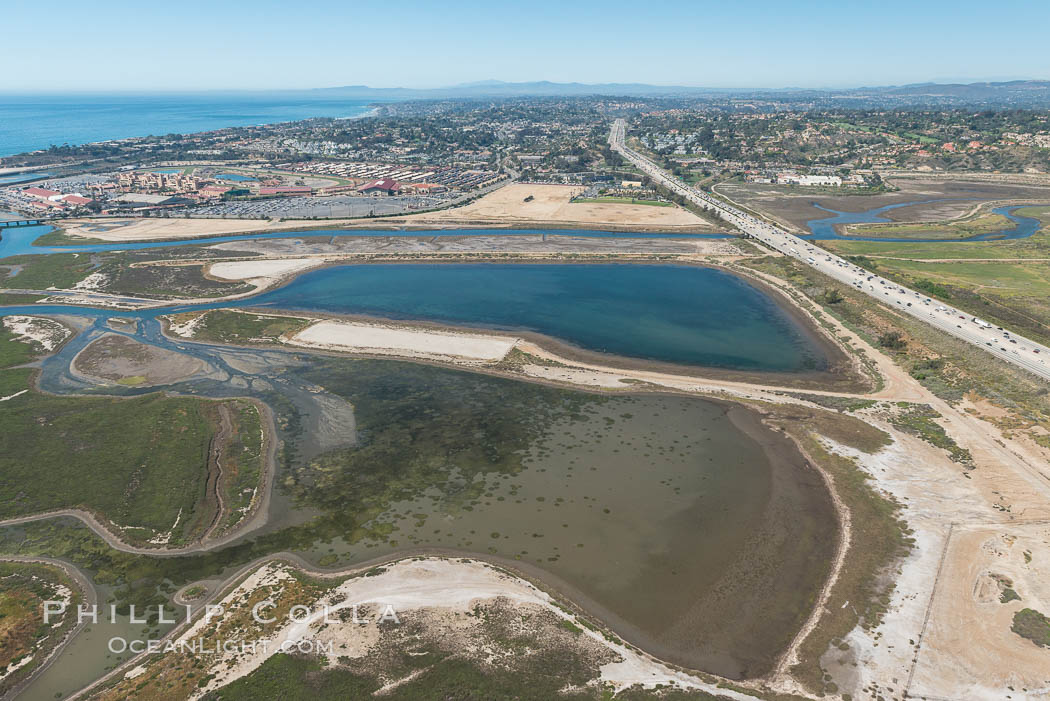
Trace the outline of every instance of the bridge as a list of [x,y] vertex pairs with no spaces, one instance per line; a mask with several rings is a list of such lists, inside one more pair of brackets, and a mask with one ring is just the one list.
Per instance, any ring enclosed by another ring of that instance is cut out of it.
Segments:
[[26,219],[22,220],[0,220],[0,229],[28,226],[35,226],[44,223],[42,220],[36,219]]

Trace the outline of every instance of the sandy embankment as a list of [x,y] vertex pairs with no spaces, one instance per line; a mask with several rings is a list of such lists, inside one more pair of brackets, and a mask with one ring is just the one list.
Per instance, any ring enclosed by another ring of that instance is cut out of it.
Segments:
[[[922,398],[942,414],[941,424],[973,457],[976,468],[970,471],[950,460],[945,452],[918,438],[894,430],[876,411],[864,412],[873,424],[894,434],[895,443],[872,457],[834,445],[832,450],[852,456],[871,475],[874,487],[892,495],[899,502],[916,546],[894,573],[896,585],[881,624],[873,629],[857,628],[844,638],[845,647],[829,649],[821,663],[841,689],[859,698],[864,691],[887,698],[993,699],[1046,697],[1032,691],[1050,688],[1050,668],[1046,651],[1010,631],[1013,613],[1027,606],[1043,612],[1050,610],[1047,564],[1050,551],[1050,483],[1045,450],[1036,455],[989,423],[929,396]],[[1021,601],[1001,600],[1000,577],[1019,593]],[[793,689],[781,679],[781,690]]]
[[[315,220],[305,221],[298,220],[282,221],[255,219],[184,219],[180,218],[148,219],[137,218],[119,219],[97,218],[93,219],[70,219],[63,222],[61,227],[67,235],[110,242],[127,242],[145,240],[162,240],[199,238],[239,234],[251,232],[295,231],[318,226],[319,222]],[[322,225],[334,227],[355,225],[360,220],[325,220]]]
[[213,263],[208,270],[208,275],[225,280],[235,281],[278,278],[325,263],[324,259],[299,258],[285,259],[251,260]]
[[330,320],[323,320],[310,326],[289,339],[288,344],[321,349],[422,358],[457,358],[480,361],[499,361],[518,343],[516,338],[492,335],[447,332],[408,327],[401,327]]
[[[271,644],[231,658],[224,655],[208,673],[214,675],[198,693],[202,695],[223,686],[254,671],[276,652],[281,643],[303,640],[334,641],[350,657],[365,657],[377,643],[381,632],[373,625],[325,622],[325,604],[329,618],[338,621],[338,611],[356,606],[373,605],[379,613],[389,605],[399,617],[412,612],[415,620],[424,619],[451,631],[449,615],[470,613],[479,604],[500,599],[517,607],[526,615],[530,609],[548,612],[579,627],[581,634],[615,654],[620,660],[601,666],[599,680],[619,690],[636,684],[651,688],[661,684],[681,689],[697,689],[744,701],[755,697],[716,687],[698,678],[675,670],[620,643],[606,639],[601,633],[583,625],[574,615],[557,606],[550,596],[525,580],[497,570],[489,565],[476,561],[428,558],[394,562],[377,575],[354,577],[335,587],[311,608],[312,613],[299,622],[289,622],[267,638]],[[224,610],[236,609],[241,601],[260,587],[277,584],[291,577],[285,565],[271,564],[259,568],[221,601]],[[189,642],[202,635],[210,625],[202,618],[178,639]],[[124,678],[137,678],[146,670],[141,665],[127,672]]]

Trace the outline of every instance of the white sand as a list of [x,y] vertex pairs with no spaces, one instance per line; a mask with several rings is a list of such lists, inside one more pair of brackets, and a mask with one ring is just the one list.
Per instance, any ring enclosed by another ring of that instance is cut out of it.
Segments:
[[93,273],[74,285],[72,289],[86,291],[97,291],[102,289],[108,281],[108,276],[103,273]]
[[[478,602],[500,599],[519,605],[540,607],[576,625],[581,624],[573,615],[556,606],[550,596],[526,581],[498,571],[479,561],[430,559],[406,560],[391,564],[379,575],[349,579],[323,598],[332,617],[340,610],[357,605],[375,604],[377,616],[389,605],[399,616],[412,610],[471,611]],[[601,669],[601,680],[619,690],[639,683],[650,688],[658,684],[684,689],[698,689],[743,701],[753,701],[756,697],[717,687],[687,674],[674,670],[623,645],[606,639],[602,634],[582,626],[583,634],[616,653],[621,661],[604,665]],[[234,661],[228,658],[208,671],[214,675],[207,685],[196,692],[198,697],[248,674],[263,664],[283,642],[316,639],[320,628],[331,629],[340,624],[324,624],[325,610],[315,605],[310,615],[300,622],[288,622],[269,639],[268,651],[240,656]],[[256,588],[289,576],[281,565],[270,565],[260,568],[221,602],[224,607],[235,607],[245,594]],[[200,633],[206,624],[199,622],[179,639],[189,640]],[[342,625],[356,628],[355,624]]]
[[312,325],[294,336],[289,342],[296,345],[337,350],[349,350],[372,353],[404,355],[415,357],[453,357],[492,361],[502,359],[518,341],[514,338],[486,335],[435,331],[418,328],[384,326],[350,322],[325,320]]
[[281,276],[302,270],[322,264],[323,260],[304,258],[288,259],[251,260],[224,262],[212,264],[209,270],[210,275],[214,277],[232,281]]
[[174,317],[170,316],[163,317],[169,322],[168,330],[172,334],[184,338],[193,338],[196,332],[196,328],[208,314],[199,314],[190,318],[183,322],[176,322]]
[[2,325],[12,331],[21,340],[27,343],[38,343],[47,353],[53,350],[68,337],[69,333],[65,326],[53,320],[39,317],[23,316],[6,316],[2,320]]

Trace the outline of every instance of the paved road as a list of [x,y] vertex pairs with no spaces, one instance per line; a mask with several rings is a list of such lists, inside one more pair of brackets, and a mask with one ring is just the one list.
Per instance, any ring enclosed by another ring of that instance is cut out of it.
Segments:
[[662,169],[650,160],[625,145],[626,122],[621,119],[614,122],[609,137],[609,145],[654,180],[699,206],[717,212],[727,222],[753,238],[786,255],[798,259],[828,276],[847,284],[900,311],[908,314],[990,353],[995,357],[1028,371],[1050,382],[1050,348],[983,322],[964,312],[942,304],[918,292],[881,278],[792,234],[708,194],[688,186]]

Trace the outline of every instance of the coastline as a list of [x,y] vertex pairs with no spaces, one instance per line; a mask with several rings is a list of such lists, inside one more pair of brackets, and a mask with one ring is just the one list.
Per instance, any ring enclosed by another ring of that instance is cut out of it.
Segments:
[[[11,159],[45,150],[53,143],[65,143],[79,147],[147,138],[153,132],[148,125],[157,121],[174,122],[168,132],[182,135],[203,134],[229,129],[276,125],[315,119],[360,119],[377,115],[382,103],[374,98],[310,99],[308,90],[296,95],[286,93],[286,99],[275,98],[270,91],[211,91],[207,92],[133,93],[96,93],[39,95],[30,93],[7,93],[3,95],[16,115],[18,107],[28,104],[38,111],[30,115],[37,126],[43,121],[47,128],[36,144],[24,142],[0,143],[0,159]],[[82,122],[95,106],[102,107],[99,118],[108,121],[109,133],[100,132],[98,128],[87,131],[71,128],[75,122]],[[134,126],[141,133],[127,134],[128,112],[141,119],[141,126]],[[345,103],[356,103],[366,111],[359,115],[345,115]],[[306,101],[310,108],[294,113],[280,113]],[[17,133],[23,130],[16,117],[11,117],[11,132]],[[119,122],[113,122],[112,111],[121,115]],[[231,113],[224,122],[222,108]],[[62,134],[62,139],[57,142],[52,134]],[[77,120],[69,119],[68,114],[77,114]],[[187,110],[196,108],[197,114]]]

